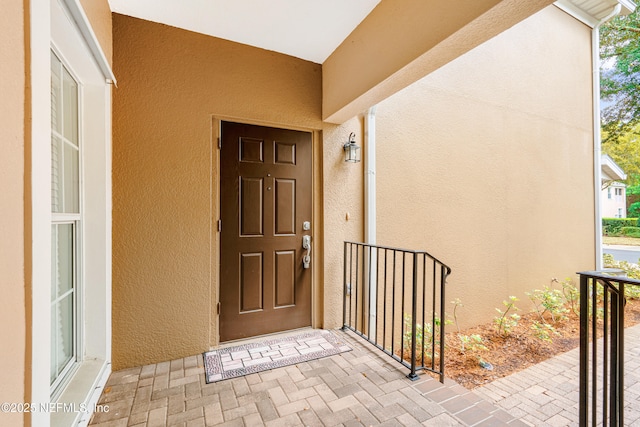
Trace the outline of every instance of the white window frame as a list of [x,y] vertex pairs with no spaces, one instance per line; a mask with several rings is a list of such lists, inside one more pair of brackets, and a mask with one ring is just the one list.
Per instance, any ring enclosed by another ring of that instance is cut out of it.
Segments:
[[[84,192],[84,165],[83,156],[84,152],[83,129],[83,89],[81,81],[58,48],[53,44],[51,50],[74,80],[77,86],[77,98],[78,178],[78,197],[79,213],[51,213],[51,226],[61,224],[73,224],[73,254],[74,262],[73,273],[74,277],[73,302],[73,319],[72,323],[73,333],[73,342],[72,359],[51,385],[51,400],[56,400],[69,382],[83,360],[83,352],[84,344],[82,340],[84,320],[83,294],[84,278],[83,272],[84,260],[83,254]],[[55,132],[65,145],[65,137],[52,130],[52,137]]]
[[[32,235],[30,271],[31,319],[28,326],[31,332],[31,385],[30,402],[44,404],[57,402],[90,408],[96,404],[111,371],[111,90],[110,83],[116,82],[107,60],[78,0],[29,0],[30,59],[31,161],[29,168],[31,192],[31,231]],[[85,129],[79,137],[90,144],[85,144],[81,162],[84,166],[84,213],[82,231],[83,247],[78,247],[84,264],[80,271],[85,288],[78,296],[84,302],[83,321],[78,328],[83,344],[78,350],[80,361],[69,382],[60,389],[60,395],[52,398],[50,385],[51,323],[51,107],[50,92],[52,48],[62,55],[66,65],[78,82],[82,91],[82,110],[91,111],[90,115],[81,118]],[[92,413],[59,411],[51,413],[43,411],[30,414],[30,423],[40,427],[57,426],[86,426]]]

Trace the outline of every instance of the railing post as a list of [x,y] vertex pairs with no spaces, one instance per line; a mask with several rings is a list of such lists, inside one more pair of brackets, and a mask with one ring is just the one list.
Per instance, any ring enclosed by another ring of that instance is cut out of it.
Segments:
[[611,333],[611,360],[610,375],[611,379],[610,398],[610,426],[624,426],[623,417],[624,412],[623,401],[624,386],[623,382],[624,360],[623,336],[624,332],[624,283],[618,283],[618,292],[612,292],[612,310]]
[[618,394],[618,417],[619,425],[624,426],[624,350],[624,315],[626,300],[624,290],[625,284],[620,281],[619,286],[620,295],[619,296],[619,314],[618,333],[616,337],[618,341],[618,351],[619,351],[617,360],[618,366],[618,385],[619,389]]
[[[619,378],[618,371],[620,367],[618,364],[618,354],[619,350],[618,335],[618,331],[621,326],[619,323],[619,305],[620,295],[615,292],[611,292],[611,332],[610,336],[611,344],[611,354],[609,372],[607,372],[606,362],[603,367],[603,377],[606,378],[608,374],[610,378],[610,389],[603,392],[609,393],[609,426],[618,426],[619,406],[618,408],[619,397],[618,393],[619,387]],[[605,293],[608,292],[609,284],[605,282]],[[603,425],[606,425],[606,418],[603,414]]]
[[588,397],[589,369],[588,371],[589,317],[588,303],[589,297],[589,278],[584,275],[580,275],[580,341],[579,370],[579,381],[580,385],[579,396],[579,426],[586,426],[588,421]]
[[[407,377],[413,381],[417,380],[418,376],[416,373],[416,354],[417,312],[417,276],[418,272],[417,259],[417,253],[413,252],[413,266],[412,289],[412,327],[411,350],[411,371]],[[423,341],[424,339],[424,333],[423,335]]]
[[344,251],[343,274],[343,322],[342,329],[345,330],[347,329],[346,315],[347,295],[348,291],[347,286],[347,248],[349,243],[345,241],[344,244]]
[[[444,357],[445,347],[445,285],[446,280],[445,266],[441,264],[440,269],[440,282],[441,280],[440,289],[440,311],[441,315],[440,328],[440,355],[439,359],[440,363],[440,382],[444,384],[444,377],[445,361]],[[435,281],[434,286],[435,288]]]

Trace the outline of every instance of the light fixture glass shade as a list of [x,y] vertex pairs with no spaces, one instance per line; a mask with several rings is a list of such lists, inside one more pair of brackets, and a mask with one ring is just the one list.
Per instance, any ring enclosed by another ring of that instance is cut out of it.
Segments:
[[355,134],[351,133],[349,137],[349,141],[343,147],[345,154],[345,162],[350,162],[355,163],[360,162],[360,148],[355,142]]
[[344,148],[345,154],[345,161],[347,162],[351,162],[355,163],[360,161],[360,151],[359,153],[360,148],[357,144],[353,143],[347,143],[349,144],[345,144]]

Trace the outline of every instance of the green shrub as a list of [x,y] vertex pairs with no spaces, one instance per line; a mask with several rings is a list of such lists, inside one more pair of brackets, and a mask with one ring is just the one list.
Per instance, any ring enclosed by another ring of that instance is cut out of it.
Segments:
[[[508,336],[513,328],[517,325],[521,317],[514,311],[520,310],[515,306],[515,302],[519,301],[517,297],[513,296],[509,296],[509,301],[503,301],[503,305],[506,307],[504,311],[498,308],[495,310],[500,314],[494,318],[494,322],[496,329],[498,333],[502,333],[504,336]],[[507,315],[509,311],[515,312],[508,316]]]
[[[460,341],[460,345],[459,350],[461,354],[473,353],[477,353],[481,351],[488,351],[488,348],[484,345],[484,341],[481,335],[477,334],[468,335],[458,334],[458,337]],[[480,359],[480,355],[476,356]]]
[[544,317],[544,313],[549,313],[553,323],[567,319],[566,315],[569,311],[565,306],[565,302],[562,291],[554,289],[549,286],[545,286],[544,290],[535,290],[531,293],[525,293],[533,303],[536,311],[540,317],[543,323],[548,323]]
[[640,227],[634,226],[624,226],[626,227],[621,227],[620,232],[621,235],[631,237],[640,238]]
[[636,279],[640,280],[640,268],[639,264],[634,263],[630,263],[626,261],[619,261],[615,260],[611,254],[604,254],[603,259],[604,263],[604,267],[608,268],[621,269],[623,270],[628,278]]
[[[633,202],[628,208],[628,216],[631,217],[636,217],[636,216],[640,217],[640,202]],[[640,219],[639,217],[639,222],[638,226],[640,226]]]
[[603,233],[606,235],[619,235],[623,227],[634,227],[638,226],[639,218],[602,218]]
[[534,320],[531,328],[535,337],[543,341],[552,342],[551,335],[560,335],[555,328],[551,325],[545,322],[541,323]]
[[[439,349],[440,339],[440,328],[441,320],[436,312],[434,317],[435,328],[429,323],[425,323],[424,325],[417,323],[416,326],[416,350],[419,354],[424,351],[424,356],[430,360],[432,351],[434,344],[436,349]],[[411,351],[412,335],[412,319],[411,315],[404,313],[404,321],[403,346],[405,351],[405,355]],[[447,325],[452,322],[446,319],[443,324]],[[434,351],[434,354],[437,358],[439,355],[438,351]],[[426,364],[426,361],[422,361],[420,355],[419,360]]]

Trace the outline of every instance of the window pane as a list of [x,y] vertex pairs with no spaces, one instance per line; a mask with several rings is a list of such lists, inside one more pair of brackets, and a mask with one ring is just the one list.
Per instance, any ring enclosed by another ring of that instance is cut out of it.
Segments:
[[73,261],[74,257],[73,238],[73,224],[59,224],[53,225],[52,246],[52,282],[52,302],[61,295],[73,288]]
[[60,372],[71,359],[73,355],[73,294],[70,294],[57,304],[57,323],[58,332],[57,341],[57,371]]
[[57,319],[57,312],[56,307],[57,306],[53,305],[51,311],[51,345],[50,347],[51,351],[50,374],[50,384],[52,384],[57,377],[58,373],[57,368],[57,357],[56,359],[57,351]]
[[63,212],[70,213],[79,213],[79,160],[78,149],[64,142],[64,181],[63,185],[64,191],[64,207]]
[[57,293],[58,271],[57,265],[58,257],[58,253],[57,249],[58,245],[57,238],[57,226],[52,224],[51,231],[51,248],[52,246],[51,255],[51,301],[54,301]]
[[61,118],[62,110],[62,92],[61,83],[62,79],[61,77],[62,67],[61,63],[52,51],[51,56],[51,124],[52,130],[62,133],[62,122]]
[[66,69],[63,68],[63,100],[64,110],[63,114],[64,118],[64,125],[63,129],[65,138],[72,142],[77,146],[78,144],[78,91],[77,84],[73,78]]
[[[79,130],[79,86],[57,56],[51,52],[51,208],[53,213],[80,214],[80,175]],[[61,380],[61,375],[76,359],[76,298],[77,250],[77,222],[69,223],[56,222],[59,216],[53,215],[51,247],[52,254],[51,263],[51,368],[50,379],[53,387]]]
[[62,172],[63,164],[62,141],[58,138],[52,135],[51,152],[51,157],[52,161],[51,166],[51,208],[53,213],[59,213],[63,211],[62,200]]

